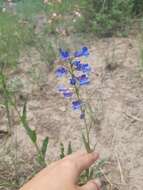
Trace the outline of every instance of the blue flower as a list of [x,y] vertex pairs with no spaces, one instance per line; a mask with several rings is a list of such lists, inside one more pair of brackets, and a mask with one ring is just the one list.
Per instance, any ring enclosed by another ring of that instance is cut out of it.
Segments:
[[70,79],[70,83],[71,85],[75,85],[77,81],[78,80],[74,77]]
[[72,64],[77,67],[81,64],[80,61],[76,61],[78,60],[74,61],[73,60]]
[[78,63],[80,64],[77,64],[75,69],[79,71],[81,71],[85,73],[87,73],[91,71],[91,66],[88,64],[84,64]]
[[91,71],[91,66],[88,64],[82,64],[81,69],[84,73],[87,73]]
[[74,94],[68,90],[66,91],[64,91],[63,94],[65,98],[68,98],[72,96]]
[[68,60],[70,56],[69,52],[62,49],[60,49],[60,58],[64,61]]
[[67,89],[65,86],[61,84],[62,85],[59,85],[57,89],[58,89],[59,92],[63,92],[68,90]]
[[78,71],[82,71],[82,64],[78,64],[75,69]]
[[72,92],[63,85],[59,85],[61,86],[57,86],[59,87],[57,88],[59,92],[63,94],[65,98],[71,97],[73,94],[73,92]]
[[86,56],[86,58],[89,54],[89,51],[87,47],[84,47],[80,50],[75,52],[74,55],[76,57]]
[[72,104],[72,108],[75,110],[79,110],[81,108],[82,102],[79,100],[75,101],[73,101]]
[[56,76],[59,77],[65,76],[68,72],[66,68],[62,67],[59,67],[55,72]]
[[90,83],[90,80],[87,75],[83,74],[85,75],[83,75],[79,77],[78,78],[79,84],[82,85],[80,86],[85,85]]
[[89,51],[87,47],[83,47],[82,50],[83,56],[88,56],[89,55]]

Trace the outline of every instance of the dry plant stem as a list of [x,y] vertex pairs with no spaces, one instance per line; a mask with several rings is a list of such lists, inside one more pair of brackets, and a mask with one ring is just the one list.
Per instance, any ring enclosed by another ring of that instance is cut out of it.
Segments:
[[19,172],[18,167],[19,167],[18,164],[18,154],[17,150],[18,146],[17,137],[17,125],[16,127],[15,134],[16,132],[15,145],[16,145],[15,148],[15,157],[14,162],[15,172],[16,180],[16,184],[19,184],[18,175],[18,170]]
[[118,154],[116,152],[115,154],[117,161],[120,173],[121,182],[122,184],[126,184],[126,182],[125,182],[123,173],[121,165]]
[[135,116],[130,114],[131,113],[123,112],[126,116],[136,121],[138,121],[143,122],[143,119],[141,119]]
[[110,180],[106,175],[103,170],[103,169],[100,168],[100,170],[106,180],[110,186],[110,190],[112,190],[113,185]]

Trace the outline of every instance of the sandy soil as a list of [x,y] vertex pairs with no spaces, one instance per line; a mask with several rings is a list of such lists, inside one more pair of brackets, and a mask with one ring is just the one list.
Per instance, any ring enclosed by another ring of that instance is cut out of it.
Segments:
[[[91,53],[87,61],[92,65],[93,71],[91,77],[91,84],[84,90],[84,97],[91,102],[95,109],[96,126],[92,131],[91,138],[93,142],[97,142],[96,150],[100,152],[101,158],[109,158],[108,166],[104,169],[111,171],[108,175],[109,181],[114,184],[112,189],[125,190],[143,190],[143,102],[143,80],[141,76],[139,64],[139,52],[136,38],[129,38],[111,38],[99,40],[95,40],[89,44]],[[47,75],[48,70],[47,66],[41,63],[38,67],[40,61],[38,56],[35,52],[34,61],[34,65],[39,69],[42,74],[40,80],[43,85],[42,87],[37,87],[37,82],[29,76],[28,71],[31,66],[29,63],[29,58],[25,57],[21,59],[21,67],[17,76],[21,77],[25,81],[23,89],[29,94],[28,111],[28,115],[30,126],[36,129],[38,134],[39,144],[45,136],[49,136],[50,140],[46,159],[50,162],[59,158],[60,150],[60,141],[67,145],[69,141],[72,141],[74,150],[83,149],[83,145],[81,137],[81,130],[83,123],[79,118],[79,114],[71,110],[70,101],[63,99],[56,91],[57,80],[52,72]],[[30,175],[37,167],[34,160],[35,151],[31,143],[25,133],[24,129],[20,128],[15,115],[14,124],[14,135],[6,140],[2,136],[0,147],[0,158],[1,162],[0,171],[0,180],[12,179],[15,178],[15,167],[17,170],[17,174],[20,178],[21,183],[25,180],[26,176]],[[1,107],[1,118],[0,125],[1,129],[5,130],[5,117],[3,109]],[[16,165],[16,159],[18,162]]]

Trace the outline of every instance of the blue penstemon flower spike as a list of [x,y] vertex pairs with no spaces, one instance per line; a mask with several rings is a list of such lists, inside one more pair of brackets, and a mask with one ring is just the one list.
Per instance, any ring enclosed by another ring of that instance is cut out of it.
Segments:
[[[87,152],[91,152],[89,135],[90,129],[90,128],[91,127],[87,126],[86,115],[86,104],[82,99],[80,95],[80,87],[88,85],[90,83],[89,74],[91,71],[91,67],[89,64],[81,63],[81,61],[77,59],[79,59],[79,57],[86,57],[89,55],[89,51],[87,47],[84,47],[80,49],[80,50],[73,53],[68,53],[70,52],[62,49],[60,49],[60,57],[63,62],[63,66],[59,67],[56,71],[56,76],[61,77],[66,76],[66,79],[70,82],[67,84],[71,85],[71,88],[66,88],[65,86],[61,85],[58,89],[59,92],[66,98],[73,98],[71,103],[72,105],[72,109],[75,110],[80,111],[80,119],[83,119],[85,126],[86,134],[83,134],[83,141]],[[76,99],[75,96],[72,95],[76,95]]]

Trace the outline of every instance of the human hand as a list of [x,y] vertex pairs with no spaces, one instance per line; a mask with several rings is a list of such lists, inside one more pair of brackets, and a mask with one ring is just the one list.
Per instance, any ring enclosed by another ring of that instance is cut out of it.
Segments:
[[77,152],[75,153],[65,157],[64,159],[57,161],[51,164],[40,172],[29,182],[23,187],[19,190],[99,190],[100,188],[100,182],[97,180],[92,180],[88,182],[88,183],[84,185],[79,187],[77,183],[80,175],[82,171],[88,168],[98,159],[99,155],[96,153],[89,153]]

